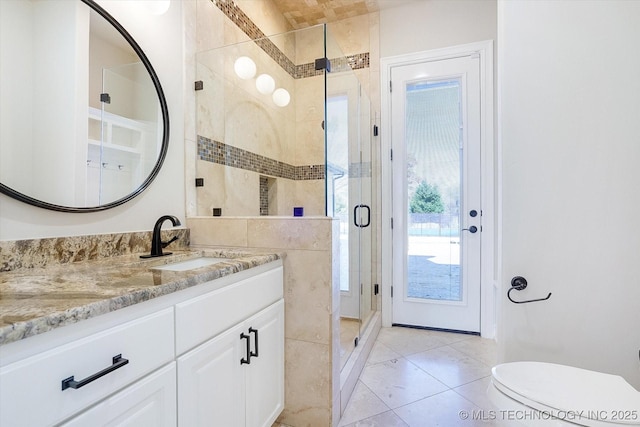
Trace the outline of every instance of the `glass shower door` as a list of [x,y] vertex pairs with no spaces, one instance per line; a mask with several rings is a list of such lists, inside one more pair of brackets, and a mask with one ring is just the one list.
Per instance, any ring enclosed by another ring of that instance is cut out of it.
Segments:
[[372,222],[371,126],[370,103],[355,73],[350,67],[347,60],[327,36],[327,56],[331,61],[331,72],[326,74],[326,107],[327,215],[338,218],[340,222],[340,236],[341,350],[341,361],[343,365],[356,345],[372,311],[373,270],[372,261],[372,241],[374,237]]
[[354,207],[354,225],[358,227],[359,268],[360,300],[360,311],[359,316],[361,324],[361,333],[368,324],[369,319],[373,311],[373,284],[374,280],[373,245],[375,238],[375,230],[373,218],[374,194],[373,190],[372,143],[372,123],[370,111],[370,101],[359,84],[358,139],[358,150],[356,161],[357,169],[354,173],[354,179],[357,183],[357,192],[355,199],[357,203]]

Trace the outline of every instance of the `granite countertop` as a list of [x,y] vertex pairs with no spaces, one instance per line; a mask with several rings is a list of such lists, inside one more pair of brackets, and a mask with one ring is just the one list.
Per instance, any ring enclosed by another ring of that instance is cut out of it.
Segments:
[[[173,251],[173,255],[149,259],[141,259],[138,254],[118,256],[91,261],[61,264],[39,268],[25,268],[0,273],[0,346],[129,306],[181,290],[282,258],[284,254],[234,249],[204,249],[199,250]],[[203,256],[231,259],[213,265],[185,271],[154,270],[149,267],[197,258]]]

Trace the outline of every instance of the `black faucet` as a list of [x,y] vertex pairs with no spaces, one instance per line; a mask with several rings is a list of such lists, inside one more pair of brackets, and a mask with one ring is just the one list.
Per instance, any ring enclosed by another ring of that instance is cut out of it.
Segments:
[[175,236],[167,242],[162,242],[161,237],[161,229],[162,225],[166,220],[170,220],[174,226],[182,225],[177,217],[169,215],[164,215],[157,220],[154,227],[151,248],[151,253],[148,255],[143,255],[139,258],[147,258],[158,257],[167,255],[171,255],[171,252],[163,253],[162,249],[168,246],[168,245],[179,238]]

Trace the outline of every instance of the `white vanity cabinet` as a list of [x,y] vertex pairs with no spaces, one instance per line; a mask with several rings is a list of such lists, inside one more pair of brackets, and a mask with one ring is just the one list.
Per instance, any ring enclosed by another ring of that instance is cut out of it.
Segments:
[[[147,426],[152,427],[233,426],[270,427],[282,410],[284,402],[284,310],[282,261],[276,261],[160,297],[0,347],[0,427],[22,427],[61,425],[66,427],[101,426]],[[65,387],[65,381],[73,376],[72,387]],[[251,363],[240,363],[243,358]]]
[[[233,297],[229,299],[221,298],[220,291],[215,291],[176,305],[176,325],[178,357],[178,421],[179,426],[270,427],[284,407],[284,313],[282,268],[263,273],[226,287],[223,292]],[[211,325],[207,328],[194,328],[193,325]]]
[[[20,427],[47,426],[56,424],[64,420],[159,368],[174,360],[173,307],[168,307],[154,313],[121,324],[59,346],[52,342],[52,347],[46,351],[1,367],[0,372],[0,426]],[[72,378],[79,383],[64,389],[65,380]],[[109,369],[113,370],[91,381],[95,374]],[[120,354],[121,362],[114,360]]]
[[103,401],[67,422],[60,427],[116,426],[165,427],[176,427],[176,375],[175,362],[171,363]]
[[284,301],[280,300],[252,317],[199,346],[193,350],[178,358],[178,409],[180,426],[270,427],[284,408]]

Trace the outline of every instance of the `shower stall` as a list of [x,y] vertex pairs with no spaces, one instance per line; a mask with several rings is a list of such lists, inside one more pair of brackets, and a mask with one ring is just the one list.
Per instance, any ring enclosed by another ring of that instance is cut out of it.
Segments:
[[375,191],[372,173],[374,121],[369,100],[354,70],[367,70],[369,59],[365,54],[345,56],[325,24],[308,28],[234,44],[198,53],[196,57],[197,153],[197,214],[203,216],[253,217],[266,215],[281,216],[328,216],[338,219],[340,224],[339,242],[340,262],[334,262],[334,282],[339,279],[342,331],[332,331],[341,336],[341,368],[346,363],[376,307],[374,295],[375,267]]

